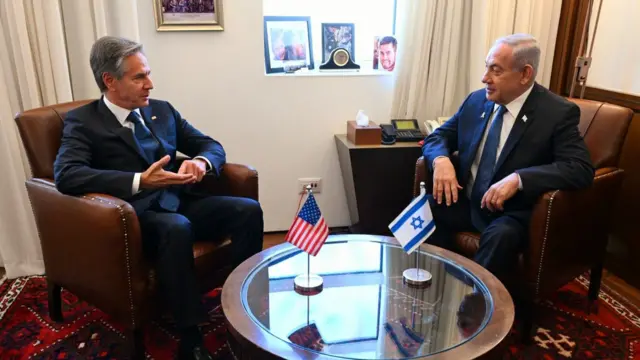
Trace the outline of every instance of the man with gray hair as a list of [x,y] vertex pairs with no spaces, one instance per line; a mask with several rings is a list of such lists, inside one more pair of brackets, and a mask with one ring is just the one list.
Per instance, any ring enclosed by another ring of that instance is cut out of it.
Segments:
[[[144,251],[154,262],[160,293],[171,311],[181,334],[179,359],[211,359],[211,355],[206,351],[198,325],[206,321],[207,317],[202,305],[194,271],[193,242],[200,239],[218,239],[230,234],[234,267],[261,250],[263,237],[263,214],[259,203],[249,198],[199,195],[190,191],[188,185],[201,181],[206,172],[218,177],[226,160],[226,154],[221,144],[190,125],[170,103],[149,98],[153,85],[150,75],[150,69],[140,44],[126,39],[108,36],[98,39],[91,49],[90,65],[102,95],[100,99],[70,111],[65,119],[61,144],[54,166],[54,175],[57,188],[63,193],[73,195],[92,193],[104,193],[128,201],[135,210],[139,220]],[[177,166],[176,156],[178,151],[192,157]]]
[[[429,199],[436,227],[428,242],[446,248],[452,248],[452,233],[460,231],[481,232],[481,239],[474,260],[501,278],[514,269],[520,251],[527,246],[528,230],[532,209],[539,196],[550,190],[586,188],[592,184],[594,172],[589,153],[578,129],[580,114],[578,106],[554,94],[535,82],[540,56],[540,48],[535,38],[525,34],[515,34],[498,39],[488,53],[482,80],[486,87],[470,94],[453,117],[426,138],[422,149],[425,161],[433,176],[432,194]],[[457,170],[450,158],[457,152]]]

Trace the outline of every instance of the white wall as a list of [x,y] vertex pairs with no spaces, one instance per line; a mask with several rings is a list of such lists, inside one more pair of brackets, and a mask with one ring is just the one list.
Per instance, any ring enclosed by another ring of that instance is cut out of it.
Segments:
[[[636,0],[618,0],[614,1],[603,1],[596,36],[593,45],[592,62],[587,81],[588,86],[636,95],[640,96],[640,49],[636,44],[636,38],[640,31],[640,22],[636,21],[640,13],[640,2]],[[595,0],[592,12],[589,35],[589,46],[591,46],[597,13],[600,1]]]
[[299,199],[297,192],[297,179],[303,177],[323,177],[323,192],[316,197],[329,226],[346,226],[350,222],[333,134],[346,133],[346,121],[352,119],[359,109],[363,109],[378,123],[388,122],[393,90],[394,76],[375,76],[269,77],[264,75],[262,0],[224,0],[224,32],[156,32],[152,0],[138,0],[139,35],[150,63],[155,87],[153,97],[168,100],[195,126],[220,141],[227,150],[228,161],[253,165],[259,171],[260,199],[265,215],[265,231],[287,230],[293,219]]

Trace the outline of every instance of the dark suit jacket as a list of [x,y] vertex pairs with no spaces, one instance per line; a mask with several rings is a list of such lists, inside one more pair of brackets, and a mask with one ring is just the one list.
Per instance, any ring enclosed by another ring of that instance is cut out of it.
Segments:
[[[132,195],[132,186],[135,173],[145,171],[151,164],[145,157],[130,128],[123,127],[101,99],[70,111],[64,121],[61,145],[54,164],[54,175],[57,188],[63,193],[73,195],[80,195],[93,192],[107,194],[129,201],[137,212],[147,209],[152,201],[163,191],[181,191],[185,186],[178,186],[162,190],[142,190],[137,195]],[[147,127],[161,144],[161,156],[170,155],[172,159],[165,169],[177,172],[176,150],[190,157],[201,156],[207,158],[213,167],[211,171],[219,174],[226,159],[225,151],[220,143],[205,135],[189,124],[167,101],[151,100],[149,106],[139,109]]]
[[[516,119],[508,138],[498,158],[492,184],[515,172],[520,175],[523,189],[504,204],[504,212],[527,221],[533,206],[538,197],[547,191],[559,189],[567,190],[588,187],[593,182],[594,172],[589,153],[578,129],[580,110],[577,105],[552,93],[540,85],[536,83]],[[453,117],[426,138],[422,149],[425,160],[432,171],[433,160],[439,156],[448,156],[457,151],[459,152],[459,166],[457,170],[457,178],[465,193],[470,174],[471,167],[495,103],[486,99],[485,90],[481,89],[470,94]],[[491,216],[502,215],[498,213]]]

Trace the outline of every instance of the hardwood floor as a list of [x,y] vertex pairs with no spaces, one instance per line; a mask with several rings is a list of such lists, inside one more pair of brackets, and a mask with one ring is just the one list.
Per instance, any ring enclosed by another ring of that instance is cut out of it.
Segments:
[[634,305],[640,309],[640,290],[632,286],[620,278],[611,273],[604,270],[603,273],[603,284],[605,285],[625,298]]
[[[635,306],[640,308],[640,290],[630,285],[620,278],[611,273],[604,270],[603,275],[603,284],[619,294],[628,300]],[[266,233],[264,237],[264,244],[263,248],[266,249],[277,245],[283,243],[286,232],[274,232],[272,233]]]
[[264,236],[263,245],[263,249],[266,249],[275,246],[284,242],[284,238],[286,234],[286,232],[273,232],[271,233],[265,233]]

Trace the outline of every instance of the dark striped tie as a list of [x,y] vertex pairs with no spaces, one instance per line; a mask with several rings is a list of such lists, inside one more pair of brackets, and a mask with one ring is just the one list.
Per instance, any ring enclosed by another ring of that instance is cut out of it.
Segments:
[[[498,110],[491,124],[484,146],[481,159],[477,171],[471,194],[471,203],[474,208],[479,208],[484,195],[491,185],[491,181],[494,175],[494,169],[496,164],[499,145],[503,122],[503,116],[506,109],[504,106],[499,106]],[[485,225],[472,216],[473,225],[481,231],[484,230]]]
[[[137,141],[143,150],[148,161],[151,163],[158,161],[160,157],[159,152],[160,146],[147,127],[143,123],[143,121],[139,113],[132,111],[126,119],[134,124],[134,134]],[[178,189],[170,188],[160,190],[157,200],[160,207],[168,211],[177,211],[180,202],[177,193]]]
[[131,111],[126,120],[134,124],[134,135],[140,146],[144,152],[148,161],[152,163],[159,160],[158,155],[159,145],[158,143],[149,130],[143,123],[143,121],[139,113],[135,111]]

